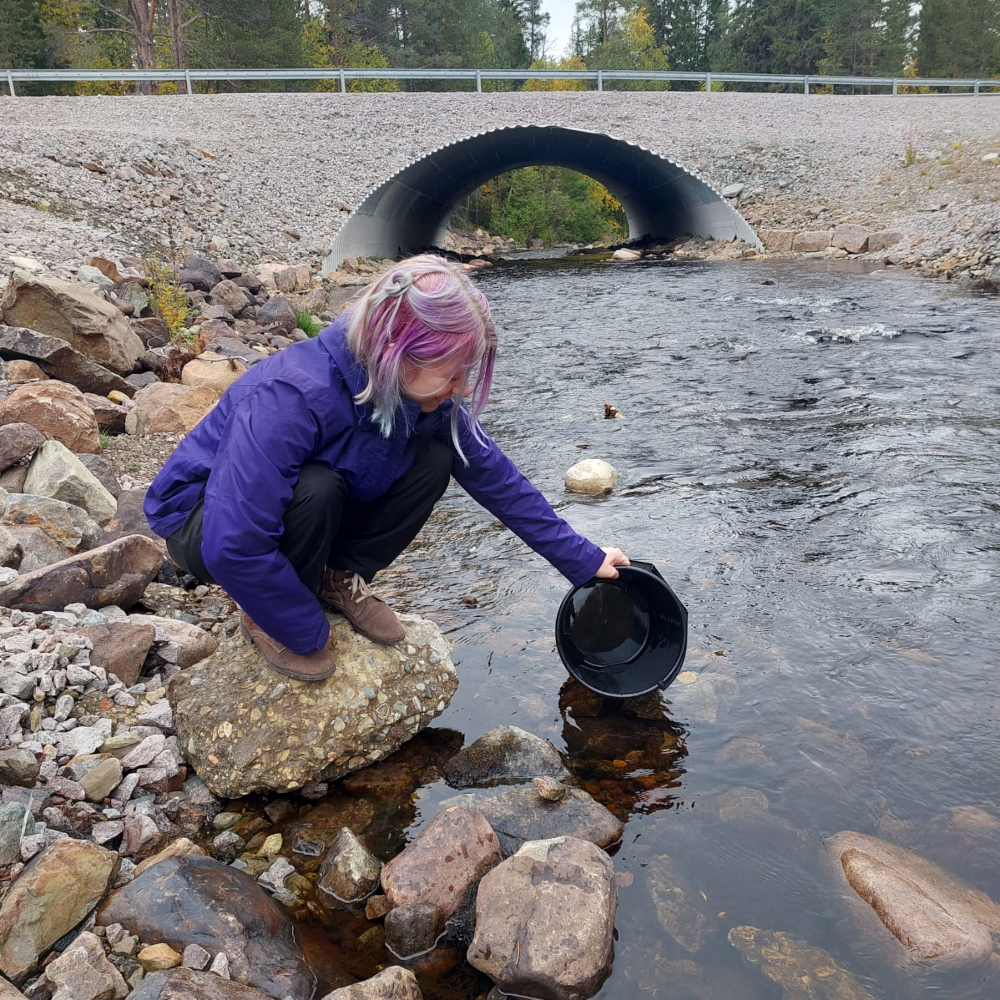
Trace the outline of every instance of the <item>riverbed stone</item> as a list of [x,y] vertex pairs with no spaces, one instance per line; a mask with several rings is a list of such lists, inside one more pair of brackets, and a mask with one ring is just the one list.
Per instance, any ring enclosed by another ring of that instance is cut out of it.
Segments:
[[101,538],[102,529],[82,507],[52,497],[21,493],[10,493],[4,498],[0,498],[0,526],[11,528],[37,527],[62,548],[63,552],[60,558],[96,547]]
[[993,900],[918,855],[874,837],[846,830],[828,839],[824,853],[835,882],[847,904],[849,914],[862,932],[883,938],[891,955],[904,964],[933,969],[953,969],[977,965],[988,960],[993,950],[992,933],[1000,933],[1000,907]]
[[206,388],[221,396],[231,384],[247,371],[247,366],[238,359],[225,356],[206,351],[189,362],[183,367],[181,379],[183,385]]
[[371,978],[333,991],[325,995],[321,1000],[423,1000],[414,972],[399,966],[390,966]]
[[102,803],[122,781],[123,775],[122,765],[118,759],[111,757],[102,761],[80,778],[80,783],[83,788],[87,802]]
[[104,896],[119,870],[120,856],[88,841],[67,838],[54,841],[30,862],[14,882],[0,906],[0,971],[16,984],[22,983],[35,968],[41,956],[57,941],[71,930],[93,910]]
[[863,253],[869,246],[870,231],[866,227],[854,224],[841,224],[834,229],[830,245],[836,248],[845,250],[849,253]]
[[819,252],[827,249],[830,245],[833,233],[831,229],[821,231],[798,231],[793,239],[792,250],[796,252]]
[[0,802],[0,866],[8,865],[21,860],[20,846],[22,830],[27,837],[35,834],[35,823],[24,804],[17,802]]
[[720,713],[726,712],[739,692],[739,685],[735,679],[724,674],[704,672],[683,671],[670,687],[668,696],[673,717],[699,723],[715,723]]
[[102,449],[97,421],[82,392],[73,385],[55,380],[22,384],[0,404],[0,425],[11,423],[26,423],[35,427],[47,437],[61,442],[74,452],[99,453]]
[[715,929],[706,913],[707,907],[701,905],[703,901],[697,892],[677,870],[668,855],[662,854],[651,858],[645,868],[647,885],[657,913],[657,919],[666,932],[689,953],[696,954]]
[[53,498],[83,508],[98,525],[107,524],[115,514],[116,502],[113,496],[70,450],[58,441],[49,440],[39,447],[29,465],[23,488],[23,493]]
[[225,643],[212,655],[172,678],[168,692],[182,746],[199,777],[219,797],[234,798],[256,791],[292,791],[316,780],[331,780],[389,755],[445,709],[458,684],[448,642],[434,623],[411,615],[400,616],[408,635],[394,647],[376,644],[353,631],[343,617],[330,614],[330,647],[339,666],[334,676],[318,682],[297,681],[277,674],[268,666],[256,648],[238,635]]
[[383,890],[392,907],[418,903],[432,903],[440,908],[445,917],[450,917],[461,908],[470,889],[484,873],[501,860],[499,840],[483,815],[467,808],[456,806],[441,811],[402,852],[385,865],[380,878]]
[[567,788],[565,797],[556,801],[544,800],[533,788],[511,789],[496,795],[486,797],[476,802],[474,808],[483,814],[498,837],[504,856],[512,855],[527,841],[549,839],[565,836],[586,840],[604,848],[620,839],[624,828],[617,818],[585,792],[576,788]]
[[157,647],[157,653],[161,659],[182,669],[186,669],[211,655],[218,649],[219,643],[217,638],[197,625],[176,619],[153,615],[134,614],[129,616],[129,622],[138,625],[151,625],[169,635],[169,641]]
[[903,233],[893,230],[883,230],[871,233],[868,240],[868,251],[872,253],[883,251],[889,249],[903,240]]
[[176,968],[165,971],[149,973],[129,996],[130,1000],[275,1000],[271,995],[256,988],[228,980],[210,972],[205,972],[184,968]]
[[794,938],[785,932],[764,930],[744,924],[729,931],[728,940],[750,965],[759,966],[763,974],[782,988],[786,1000],[872,1000],[872,995],[853,974],[837,964],[825,950]]
[[39,773],[39,764],[35,754],[28,750],[19,747],[0,750],[0,786],[16,786],[28,788],[33,788]]
[[130,621],[117,621],[74,627],[74,633],[89,638],[93,643],[90,659],[91,664],[102,668],[129,686],[136,683],[146,656],[154,641],[156,630],[152,623]]
[[235,981],[258,988],[274,997],[311,995],[316,982],[296,942],[294,927],[284,911],[249,876],[210,857],[185,855],[166,859],[142,872],[106,900],[98,910],[97,921],[102,926],[119,923],[142,941],[164,942],[180,954],[190,944],[198,944],[215,956],[224,952],[228,959],[230,975]]
[[0,303],[0,313],[5,324],[25,328],[66,341],[78,352],[121,375],[130,374],[144,349],[141,341],[131,329],[127,320],[116,307],[82,286],[46,275],[33,274],[25,270],[15,268]]
[[769,252],[788,252],[792,250],[796,234],[796,230],[780,229],[761,229],[757,233]]
[[158,433],[185,434],[191,431],[219,399],[219,395],[210,388],[161,382],[155,382],[140,389],[134,397],[134,404],[127,413],[125,427],[127,434],[140,436]]
[[592,495],[601,495],[612,491],[617,484],[618,478],[617,470],[609,463],[600,459],[586,459],[572,466],[565,474],[565,488],[569,491]]
[[367,849],[350,829],[344,826],[322,860],[316,885],[322,894],[318,898],[337,904],[352,904],[364,900],[378,887],[383,863]]
[[137,602],[146,586],[158,572],[162,562],[161,549],[156,543],[142,536],[129,536],[20,576],[9,584],[0,585],[0,606],[32,611],[61,610],[69,603],[81,603],[96,609],[116,604],[126,609]]
[[443,775],[452,788],[485,787],[501,784],[511,784],[528,781],[537,776],[565,777],[567,772],[557,751],[551,743],[514,726],[505,725],[494,728],[460,751],[444,766]]
[[609,857],[592,843],[568,836],[530,842],[484,877],[477,893],[475,933],[466,956],[470,964],[490,977],[504,992],[552,1000],[585,1000],[596,993],[611,971],[617,895],[614,867]]
[[397,907],[389,911],[385,918],[385,945],[399,960],[409,960],[425,954],[434,948],[445,928],[445,917],[439,907],[431,903],[414,903]]
[[160,943],[148,946],[139,951],[136,957],[142,968],[147,972],[159,971],[176,967],[180,965],[182,960],[182,955],[165,943]]
[[22,422],[5,423],[3,432],[0,436],[0,471],[4,471],[22,460],[30,457],[44,444],[46,437],[42,432],[30,424]]
[[43,977],[54,989],[51,1000],[120,1000],[128,994],[129,988],[119,971],[106,957],[101,940],[94,934],[85,931],[80,933],[59,957],[46,966]]

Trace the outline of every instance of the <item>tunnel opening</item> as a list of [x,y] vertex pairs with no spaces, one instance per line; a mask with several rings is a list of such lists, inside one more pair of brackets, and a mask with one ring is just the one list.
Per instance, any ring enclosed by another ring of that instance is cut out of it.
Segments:
[[604,133],[554,126],[524,126],[488,131],[439,148],[417,159],[377,187],[353,210],[334,239],[323,272],[333,272],[348,257],[392,257],[434,246],[443,246],[447,227],[457,206],[484,183],[497,176],[531,166],[561,167],[584,174],[605,187],[622,206],[630,239],[650,237],[667,241],[688,235],[721,240],[741,239],[759,248],[760,242],[750,225],[714,188],[696,174],[664,155]]

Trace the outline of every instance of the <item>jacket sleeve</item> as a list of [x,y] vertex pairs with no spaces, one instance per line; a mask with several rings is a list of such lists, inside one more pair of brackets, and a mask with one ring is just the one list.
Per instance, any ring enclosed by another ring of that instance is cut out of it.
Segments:
[[284,518],[303,464],[318,450],[321,441],[320,420],[298,388],[279,379],[261,383],[233,406],[206,488],[203,527],[202,557],[209,573],[266,633],[295,653],[308,653],[325,646],[330,627],[317,597],[300,580],[290,562],[278,549]]
[[547,560],[577,587],[592,578],[604,560],[604,553],[598,546],[574,531],[566,521],[558,516],[543,496],[527,479],[491,438],[478,427],[483,442],[477,441],[471,430],[467,414],[463,411],[459,416],[459,439],[469,464],[465,465],[456,454],[452,471],[455,479],[471,496]]

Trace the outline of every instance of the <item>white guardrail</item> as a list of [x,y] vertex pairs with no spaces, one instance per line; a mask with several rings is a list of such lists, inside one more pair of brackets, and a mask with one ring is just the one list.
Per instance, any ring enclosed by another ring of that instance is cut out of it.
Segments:
[[605,82],[622,80],[655,82],[684,81],[704,84],[706,94],[712,94],[713,83],[781,85],[799,86],[806,95],[816,88],[831,86],[849,86],[885,89],[896,95],[917,87],[946,92],[937,96],[1000,96],[1000,79],[968,79],[865,77],[806,75],[717,73],[609,70],[453,69],[418,69],[292,68],[288,69],[238,69],[70,70],[0,69],[0,82],[6,82],[9,97],[16,96],[15,84],[29,82],[140,82],[145,81],[185,83],[189,95],[194,94],[196,82],[335,80],[339,82],[340,93],[347,93],[347,82],[353,80],[387,79],[401,81],[474,81],[476,92],[482,92],[482,81],[579,80],[595,84],[596,91],[603,91]]

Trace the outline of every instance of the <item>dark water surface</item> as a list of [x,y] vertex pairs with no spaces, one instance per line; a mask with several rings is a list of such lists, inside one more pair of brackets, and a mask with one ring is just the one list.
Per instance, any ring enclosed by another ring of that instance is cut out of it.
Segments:
[[[620,893],[614,972],[598,996],[611,1000],[648,996],[767,1000],[783,993],[727,944],[728,929],[741,924],[787,932],[826,951],[865,982],[876,998],[1000,996],[1000,978],[986,971],[930,977],[899,976],[848,919],[822,867],[822,838],[844,829],[874,834],[911,847],[1000,900],[1000,845],[955,832],[949,810],[970,805],[995,812],[1000,788],[997,581],[1000,568],[1000,302],[953,295],[946,286],[900,274],[774,263],[573,264],[538,261],[495,268],[476,279],[493,303],[501,344],[494,394],[483,423],[563,516],[586,536],[655,563],[691,612],[687,671],[666,691],[663,709],[636,713],[569,687],[554,647],[553,622],[567,583],[458,489],[452,489],[414,547],[381,583],[383,589],[449,631],[462,684],[431,736],[412,750],[425,783],[391,815],[379,850],[398,850],[453,795],[430,762],[501,723],[514,724],[555,742],[578,782],[627,823],[615,867],[635,877]],[[661,926],[651,894],[664,857],[704,924],[695,952]],[[561,485],[565,469],[586,456],[607,459],[620,471],[619,487],[604,500],[568,495]],[[426,998],[476,997],[490,984],[462,964],[422,979]],[[360,976],[387,958],[374,942],[339,956],[341,966]],[[354,920],[339,930],[356,937],[372,925]],[[603,420],[603,403],[615,403],[625,419]]]

